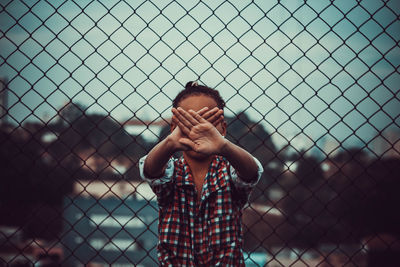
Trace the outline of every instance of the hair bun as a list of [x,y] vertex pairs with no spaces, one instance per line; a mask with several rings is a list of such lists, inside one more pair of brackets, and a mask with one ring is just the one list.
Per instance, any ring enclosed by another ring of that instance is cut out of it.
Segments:
[[185,89],[190,89],[190,88],[198,86],[198,82],[196,81],[190,81],[185,85]]

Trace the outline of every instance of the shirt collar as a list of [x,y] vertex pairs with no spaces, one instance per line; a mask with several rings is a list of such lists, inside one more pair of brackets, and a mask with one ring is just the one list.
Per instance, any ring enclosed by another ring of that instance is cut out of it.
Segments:
[[[203,185],[202,200],[206,198],[211,194],[215,192],[228,185],[228,180],[229,178],[227,162],[223,157],[219,156],[214,156],[211,162]],[[195,186],[193,178],[189,168],[189,166],[182,156],[178,160],[178,166],[176,176],[176,186]]]

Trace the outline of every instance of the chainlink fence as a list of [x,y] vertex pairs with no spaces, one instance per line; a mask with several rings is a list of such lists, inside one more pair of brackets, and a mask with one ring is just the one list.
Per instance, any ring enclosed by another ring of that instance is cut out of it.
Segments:
[[168,133],[171,101],[188,81],[194,80],[219,90],[227,104],[225,111],[229,139],[245,148],[262,162],[265,172],[243,212],[244,253],[247,266],[395,266],[400,254],[399,182],[400,128],[399,122],[400,4],[397,0],[340,1],[176,1],[2,0],[0,4],[0,111],[1,186],[0,190],[0,266],[157,266],[156,254],[158,210],[155,198],[148,185],[139,179],[137,161]]

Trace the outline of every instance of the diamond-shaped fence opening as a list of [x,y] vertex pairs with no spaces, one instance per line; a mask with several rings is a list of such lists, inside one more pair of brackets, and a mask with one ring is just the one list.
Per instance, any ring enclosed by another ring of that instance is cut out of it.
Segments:
[[400,73],[400,6],[397,0],[346,1],[89,1],[4,0],[0,4],[0,174],[0,266],[157,266],[158,210],[156,199],[148,184],[139,178],[138,160],[169,133],[171,101],[189,80],[194,80],[218,90],[226,101],[225,117],[228,127],[228,139],[246,149],[261,161],[265,171],[243,211],[244,258],[247,266],[395,266],[400,260],[400,219],[398,210],[400,183]]

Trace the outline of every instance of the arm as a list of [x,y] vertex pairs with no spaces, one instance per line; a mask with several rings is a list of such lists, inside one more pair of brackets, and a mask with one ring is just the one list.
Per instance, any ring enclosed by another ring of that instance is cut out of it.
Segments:
[[152,179],[158,178],[163,176],[167,163],[176,150],[176,145],[173,137],[171,137],[172,133],[162,141],[155,146],[148,154],[144,162],[143,171],[146,177]]
[[236,170],[239,177],[246,182],[255,182],[259,175],[258,173],[259,168],[252,155],[245,150],[224,138],[218,130],[209,122],[200,116],[197,112],[190,110],[187,112],[181,108],[173,109],[173,112],[176,117],[176,122],[179,127],[186,136],[179,139],[179,142],[191,148],[195,151],[209,155],[214,154],[224,156]]
[[[175,152],[180,151],[188,150],[190,147],[178,141],[185,136],[184,135],[179,127],[174,127],[172,133],[154,147],[148,154],[145,160],[143,168],[144,173],[147,178],[154,179],[162,177],[164,173],[168,161]],[[206,107],[198,111],[199,116],[203,116],[202,118],[210,123],[217,124],[222,120],[222,112],[218,109],[212,109],[210,110]],[[173,121],[177,121],[176,120],[173,116]]]
[[234,144],[228,140],[224,138],[225,140],[218,154],[226,158],[234,168],[237,172],[237,174],[243,181],[247,183],[251,183],[256,181],[258,177],[258,166],[255,161],[252,155],[242,148]]

